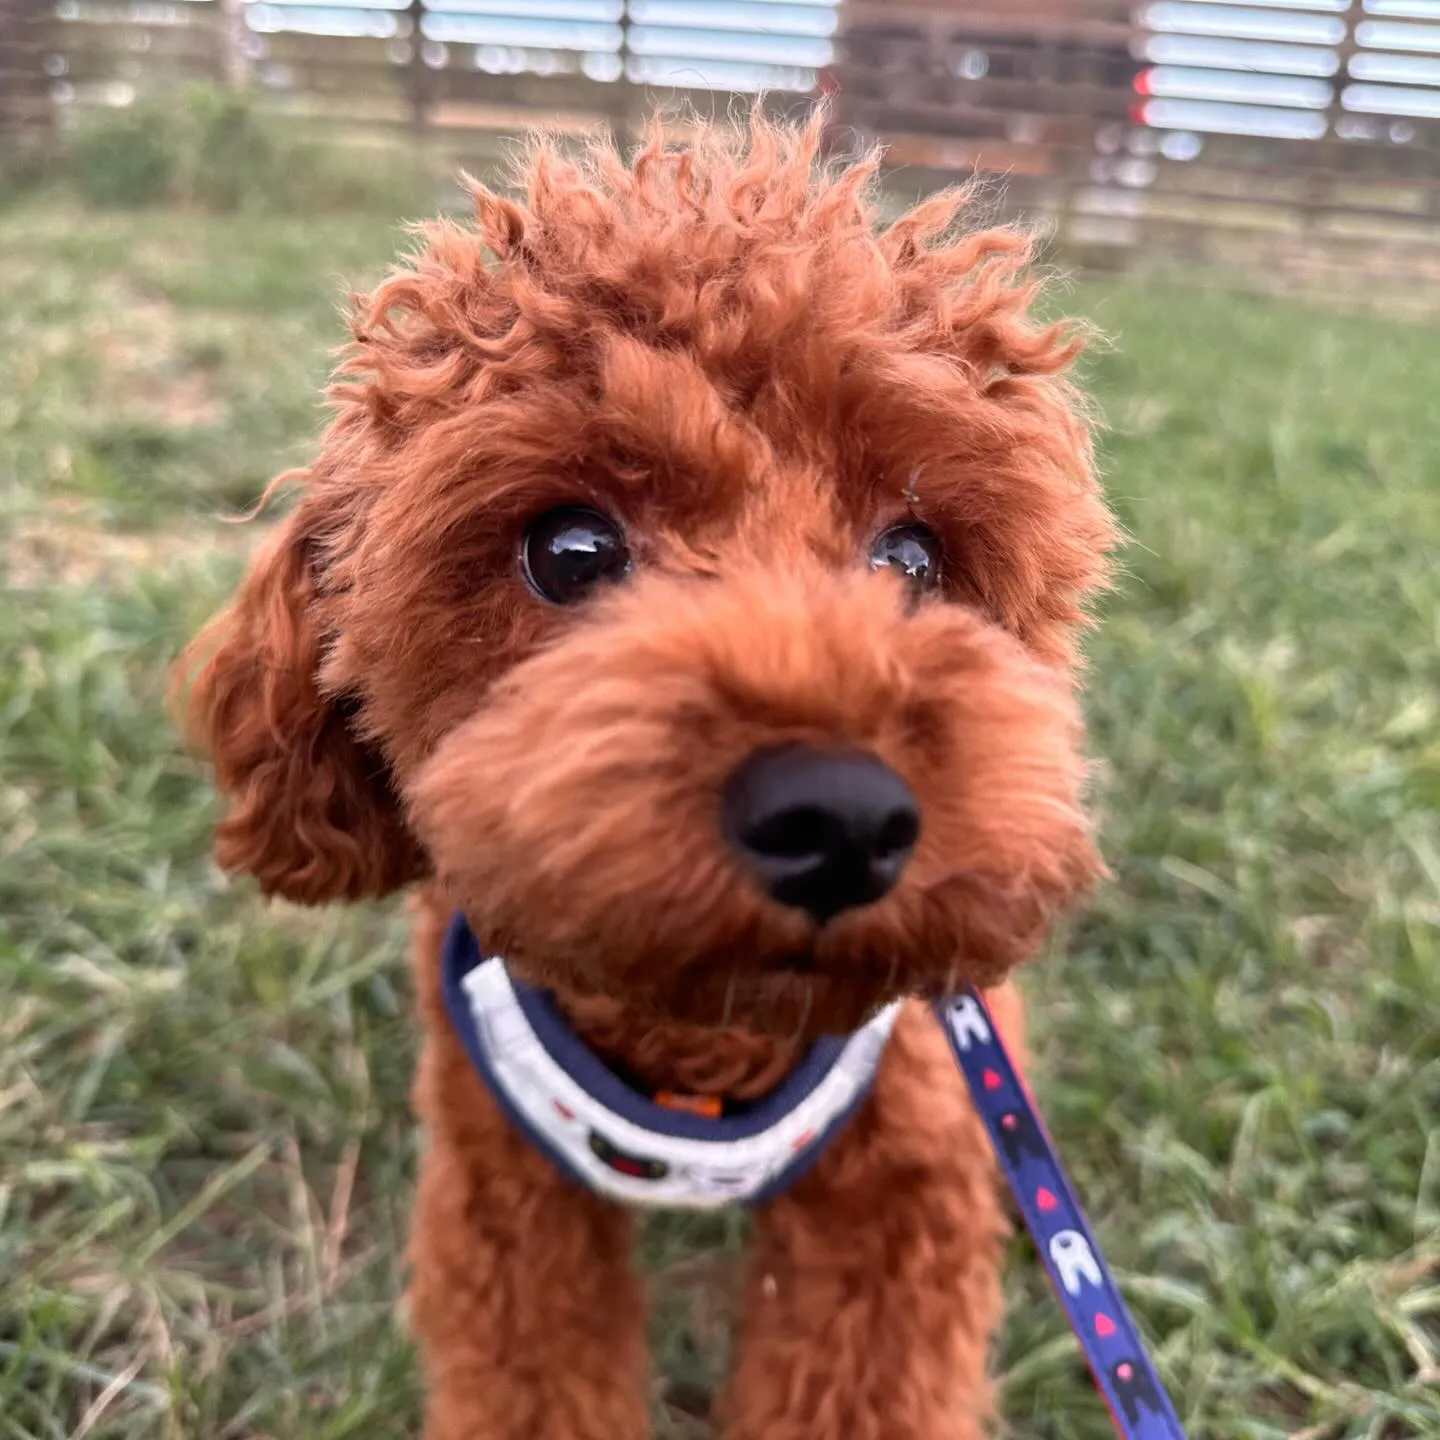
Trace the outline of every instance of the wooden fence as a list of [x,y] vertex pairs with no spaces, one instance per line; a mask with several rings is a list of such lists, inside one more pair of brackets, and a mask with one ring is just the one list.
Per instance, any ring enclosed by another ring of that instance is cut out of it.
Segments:
[[48,126],[53,110],[46,67],[50,47],[48,43],[52,30],[49,0],[0,0],[0,146],[13,145],[23,137],[33,137]]
[[254,87],[275,110],[345,126],[400,126],[443,141],[473,161],[522,124],[537,120],[578,130],[604,123],[626,132],[657,95],[725,114],[762,87],[777,108],[796,110],[818,92],[832,95],[835,147],[885,140],[897,187],[921,188],[965,174],[1004,176],[1002,209],[1046,217],[1072,251],[1096,261],[1157,254],[1269,267],[1277,276],[1355,287],[1392,278],[1440,280],[1440,0],[930,0],[321,0],[0,0],[0,146],[20,131],[129,101],[177,79],[201,77]]
[[846,6],[837,118],[857,140],[884,138],[893,160],[922,185],[958,172],[1005,175],[1007,206],[1049,216],[1072,250],[1092,259],[1169,255],[1265,270],[1276,285],[1357,292],[1415,281],[1440,282],[1440,0],[1166,0],[1133,6],[1108,0],[963,0],[926,5],[887,0]]

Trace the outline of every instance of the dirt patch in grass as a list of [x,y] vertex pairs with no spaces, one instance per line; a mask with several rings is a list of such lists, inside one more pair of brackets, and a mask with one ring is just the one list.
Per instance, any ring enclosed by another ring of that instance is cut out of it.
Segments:
[[215,387],[214,368],[187,356],[182,316],[171,302],[121,278],[106,283],[101,318],[94,323],[88,341],[102,370],[109,404],[135,418],[157,420],[178,430],[218,425],[226,418],[227,406]]
[[32,590],[55,584],[74,586],[121,583],[143,573],[170,575],[220,556],[246,556],[263,533],[263,525],[186,522],[157,531],[120,532],[106,526],[87,502],[61,498],[45,504],[39,512],[13,521],[3,543],[4,567],[8,587],[14,590]]

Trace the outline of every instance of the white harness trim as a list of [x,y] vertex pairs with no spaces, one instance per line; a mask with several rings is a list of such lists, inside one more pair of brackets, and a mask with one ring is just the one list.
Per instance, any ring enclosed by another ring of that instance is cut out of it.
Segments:
[[502,959],[492,956],[457,978],[469,1014],[455,1017],[479,1070],[512,1116],[560,1166],[596,1192],[631,1205],[707,1210],[762,1199],[780,1189],[810,1161],[870,1088],[900,1007],[889,1005],[841,1043],[833,1059],[812,1084],[782,1087],[741,1117],[708,1118],[668,1111],[605,1070],[602,1084],[583,1084],[573,1071],[591,1066],[562,1064],[538,1033]]

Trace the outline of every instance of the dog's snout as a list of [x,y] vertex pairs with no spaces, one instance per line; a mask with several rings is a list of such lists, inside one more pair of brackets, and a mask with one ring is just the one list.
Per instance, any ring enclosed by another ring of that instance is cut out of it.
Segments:
[[861,752],[829,752],[797,745],[758,751],[743,761],[729,777],[723,799],[724,828],[729,843],[770,895],[780,903],[805,911],[822,924],[841,911],[877,901],[894,886],[912,851],[920,829],[919,809],[904,779],[875,756]]

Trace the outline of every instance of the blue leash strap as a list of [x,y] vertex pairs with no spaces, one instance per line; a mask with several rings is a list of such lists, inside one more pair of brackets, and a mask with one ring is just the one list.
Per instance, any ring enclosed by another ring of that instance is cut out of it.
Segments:
[[1185,1440],[1184,1432],[1102,1256],[1043,1123],[1004,1046],[992,1016],[981,995],[973,989],[934,1006],[995,1149],[997,1157],[1121,1440]]

